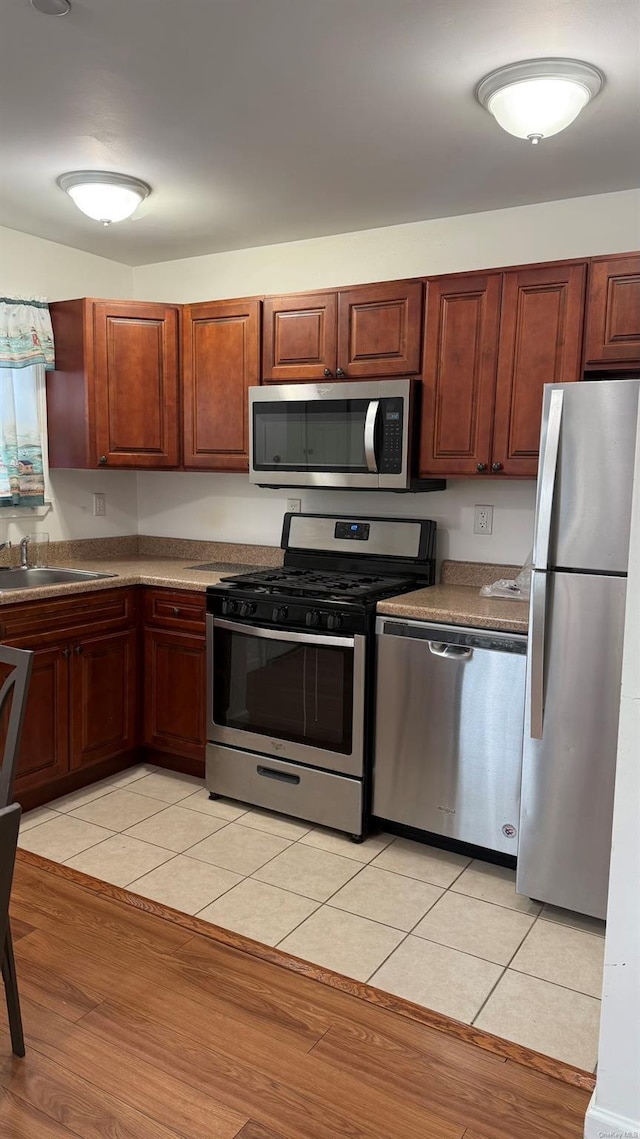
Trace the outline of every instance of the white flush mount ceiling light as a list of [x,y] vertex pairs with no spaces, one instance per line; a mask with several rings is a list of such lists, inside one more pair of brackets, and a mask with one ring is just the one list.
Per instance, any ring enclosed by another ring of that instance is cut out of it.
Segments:
[[525,61],[503,67],[492,72],[481,81],[476,92],[479,102],[490,112],[505,131],[534,144],[565,129],[602,88],[605,78],[596,67],[582,61],[558,58]]
[[130,176],[100,171],[87,170],[65,173],[56,180],[59,186],[68,193],[80,210],[90,217],[106,226],[130,217],[138,206],[151,192],[150,186],[141,180]]
[[43,14],[55,16],[68,14],[71,6],[69,0],[29,0],[33,8]]

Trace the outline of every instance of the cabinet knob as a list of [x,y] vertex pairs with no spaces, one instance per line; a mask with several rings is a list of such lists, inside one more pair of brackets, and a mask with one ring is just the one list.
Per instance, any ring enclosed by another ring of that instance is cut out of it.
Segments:
[[173,616],[177,617],[180,615],[180,611],[178,607],[174,607],[173,606],[172,611]]
[[342,368],[338,367],[336,370],[336,377],[345,377],[346,373]]
[[71,650],[68,648],[64,648],[62,651],[62,655],[65,659],[69,658]]
[[333,373],[331,369],[327,367],[325,367],[323,373],[325,378],[331,378],[333,377]]
[[101,455],[98,460],[99,465],[106,465],[107,463],[107,456],[105,455]]
[[78,655],[82,654],[83,650],[83,646],[81,644],[77,644],[76,646],[75,644],[74,651],[76,655]]
[[502,471],[503,467],[502,463],[498,462],[493,462],[492,465],[491,469],[493,472],[497,472]]
[[487,468],[487,464],[483,462],[479,462],[477,465],[477,471],[480,472],[484,472]]

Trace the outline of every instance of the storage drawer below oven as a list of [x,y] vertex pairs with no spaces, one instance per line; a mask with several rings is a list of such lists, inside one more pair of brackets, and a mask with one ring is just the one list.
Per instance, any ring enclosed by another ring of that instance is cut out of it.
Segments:
[[363,819],[363,788],[360,780],[330,773],[305,766],[215,744],[208,744],[206,751],[206,788],[211,792],[353,834],[361,835]]

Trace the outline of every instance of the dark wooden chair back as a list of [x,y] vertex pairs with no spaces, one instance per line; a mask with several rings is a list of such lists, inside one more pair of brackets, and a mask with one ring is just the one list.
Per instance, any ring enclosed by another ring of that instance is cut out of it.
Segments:
[[[33,658],[33,652],[0,645],[0,666],[5,666],[2,671],[9,667],[10,671],[0,689],[0,723],[5,723],[4,744],[0,774],[0,809],[9,805],[13,800],[13,792],[15,777]],[[8,717],[5,710],[9,706]]]
[[0,945],[4,945],[8,929],[9,915],[9,903],[13,878],[19,826],[21,813],[21,808],[19,804],[12,804],[0,810]]

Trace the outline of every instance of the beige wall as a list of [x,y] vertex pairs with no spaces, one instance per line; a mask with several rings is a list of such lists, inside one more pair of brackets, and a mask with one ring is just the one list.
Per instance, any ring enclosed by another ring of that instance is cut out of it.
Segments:
[[[640,192],[623,192],[540,204],[142,266],[135,269],[30,236],[0,229],[0,292],[37,293],[53,299],[83,294],[179,302],[324,287],[541,260],[623,251],[640,246]],[[250,486],[247,476],[168,473],[62,472],[51,478],[57,506],[40,528],[67,535],[131,532],[138,525],[140,532],[278,544],[286,495]],[[369,511],[436,517],[440,530],[440,556],[521,562],[530,548],[534,500],[533,482],[463,480],[450,483],[447,491],[433,495],[353,495],[319,491],[293,492],[307,511]],[[473,536],[473,505],[494,504],[494,535]],[[107,519],[95,519],[91,512],[93,490],[107,491]]]
[[82,296],[99,296],[107,298],[127,298],[133,296],[133,272],[131,267],[63,245],[9,229],[0,226],[0,296],[43,296],[49,300],[64,299]]
[[288,292],[521,263],[628,251],[640,247],[640,191],[624,191],[401,225],[296,242],[234,251],[136,267],[133,271],[135,296],[140,299],[184,302],[267,293]]
[[[640,194],[630,191],[488,212],[144,266],[133,270],[136,297],[181,302],[264,293],[284,292],[533,261],[625,251],[640,246]],[[522,562],[531,548],[535,491],[534,481],[451,480],[445,493],[409,495],[374,494],[319,491],[290,492],[302,500],[304,511],[366,512],[435,517],[439,528],[439,556],[475,560]],[[287,494],[253,487],[244,475],[180,475],[143,473],[138,476],[139,532],[278,544]],[[473,535],[473,508],[477,503],[494,505],[494,533],[490,536]]]

